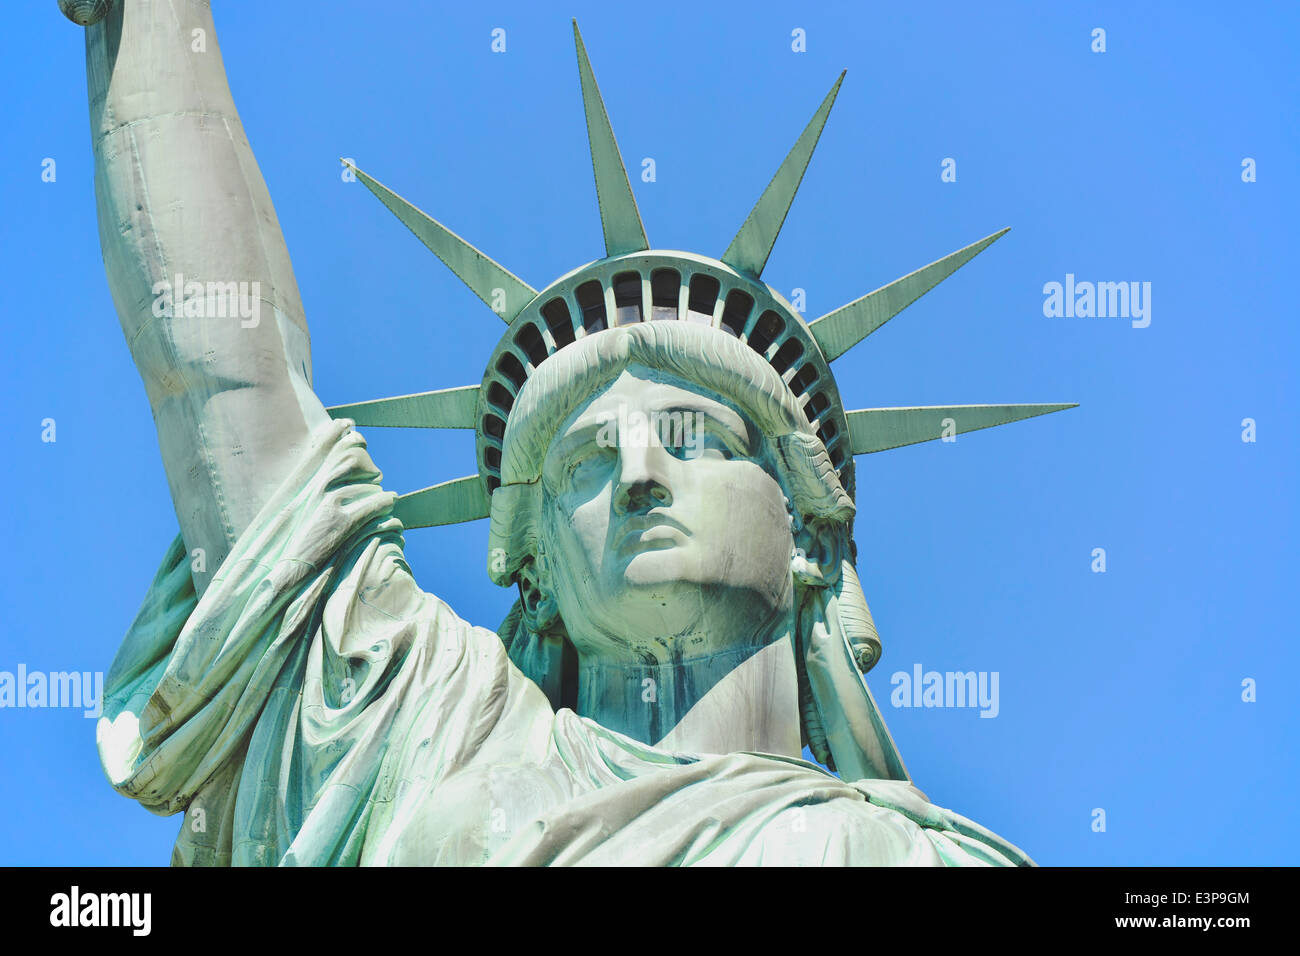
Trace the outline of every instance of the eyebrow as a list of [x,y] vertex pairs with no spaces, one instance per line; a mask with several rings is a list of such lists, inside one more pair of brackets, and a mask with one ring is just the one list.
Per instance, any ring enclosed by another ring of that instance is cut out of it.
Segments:
[[[744,416],[727,407],[706,399],[698,402],[678,401],[663,406],[636,410],[650,418],[657,415],[700,414],[746,455],[754,452],[753,428]],[[561,462],[576,451],[590,443],[598,432],[611,422],[618,422],[617,412],[607,412],[598,416],[583,415],[564,435],[553,442],[547,452],[545,459],[555,463]]]
[[[748,456],[757,454],[763,443],[763,436],[747,415],[716,399],[685,389],[676,388],[674,393],[663,397],[663,404],[650,403],[650,407],[638,410],[649,416],[679,413],[700,413],[722,433],[725,440],[737,446],[741,454]],[[589,444],[597,432],[612,420],[617,422],[617,411],[594,415],[587,409],[562,436],[553,437],[544,455],[541,471],[545,474],[548,470],[557,467],[576,451]]]

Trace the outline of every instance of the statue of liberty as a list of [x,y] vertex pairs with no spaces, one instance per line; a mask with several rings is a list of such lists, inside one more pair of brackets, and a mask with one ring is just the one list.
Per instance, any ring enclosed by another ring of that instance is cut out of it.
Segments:
[[[1030,865],[1023,852],[971,821],[933,805],[913,785],[863,677],[882,650],[854,565],[854,456],[1030,417],[1067,405],[959,406],[845,411],[830,363],[1002,235],[980,240],[809,323],[760,276],[841,84],[835,84],[720,258],[650,248],[582,40],[573,28],[606,254],[538,291],[360,170],[354,174],[508,325],[478,384],[325,409],[312,390],[308,330],[277,218],[230,96],[207,2],[199,0],[60,0],[66,14],[84,25],[100,239],[117,313],[150,401],[180,529],[111,668],[96,740],[112,786],[157,814],[186,814],[171,859],[175,865],[682,864]],[[417,585],[403,556],[404,530],[489,518],[488,575],[519,597],[497,632],[471,624]],[[385,491],[357,427],[473,428],[477,473],[402,496]],[[800,758],[805,746],[834,774]]]

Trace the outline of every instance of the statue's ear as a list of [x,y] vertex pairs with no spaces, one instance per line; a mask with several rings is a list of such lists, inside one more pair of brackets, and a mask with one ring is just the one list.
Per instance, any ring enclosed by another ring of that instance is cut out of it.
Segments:
[[567,638],[554,593],[551,570],[544,549],[539,548],[538,554],[526,561],[517,571],[516,578],[520,594],[519,602],[521,623],[528,636],[518,655],[511,647],[511,657],[526,675],[536,683],[548,698],[553,708],[577,709],[577,659],[575,649]]
[[564,656],[567,644],[562,637],[550,635],[543,637],[529,631],[521,599],[516,601],[498,631],[510,659],[526,677],[534,682],[548,698],[555,709],[566,706],[563,701]]
[[539,553],[520,567],[517,574],[522,612],[526,626],[533,634],[542,635],[550,628],[558,616],[558,607],[554,595],[549,565],[545,552],[539,549]]
[[793,548],[791,563],[796,582],[811,587],[828,587],[834,585],[839,579],[844,550],[844,534],[841,526],[837,522],[814,519],[806,520],[795,514],[792,521]]

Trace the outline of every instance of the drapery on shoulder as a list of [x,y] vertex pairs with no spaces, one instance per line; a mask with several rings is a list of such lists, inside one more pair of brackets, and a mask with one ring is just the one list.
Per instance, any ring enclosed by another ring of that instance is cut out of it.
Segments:
[[376,846],[393,827],[380,821],[410,809],[399,797],[433,785],[475,761],[510,762],[546,753],[553,715],[542,694],[510,665],[495,633],[463,622],[443,601],[418,589],[404,560],[401,523],[390,514],[396,496],[383,490],[361,436],[342,420],[321,426],[308,453],[239,539],[200,600],[195,598],[184,545],[174,541],[111,669],[97,733],[101,762],[115,788],[159,815],[188,811],[172,860],[182,863],[357,863],[367,837]]
[[362,438],[347,422],[331,422],[318,431],[311,449],[271,499],[219,568],[200,602],[189,580],[189,557],[179,537],[174,541],[110,669],[97,735],[103,768],[116,788],[156,813],[168,814],[183,810],[200,787],[242,748],[286,663],[301,649],[324,613],[322,597],[347,581],[349,568],[384,549],[389,565],[400,562],[400,523],[389,514],[396,496],[383,490]]

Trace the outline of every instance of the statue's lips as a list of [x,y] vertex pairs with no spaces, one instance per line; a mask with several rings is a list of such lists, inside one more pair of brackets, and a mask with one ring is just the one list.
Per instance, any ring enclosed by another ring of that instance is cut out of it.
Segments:
[[689,536],[689,532],[679,523],[664,514],[652,514],[631,518],[624,522],[622,535],[616,547],[617,554],[633,553],[642,550],[659,550],[676,544]]

